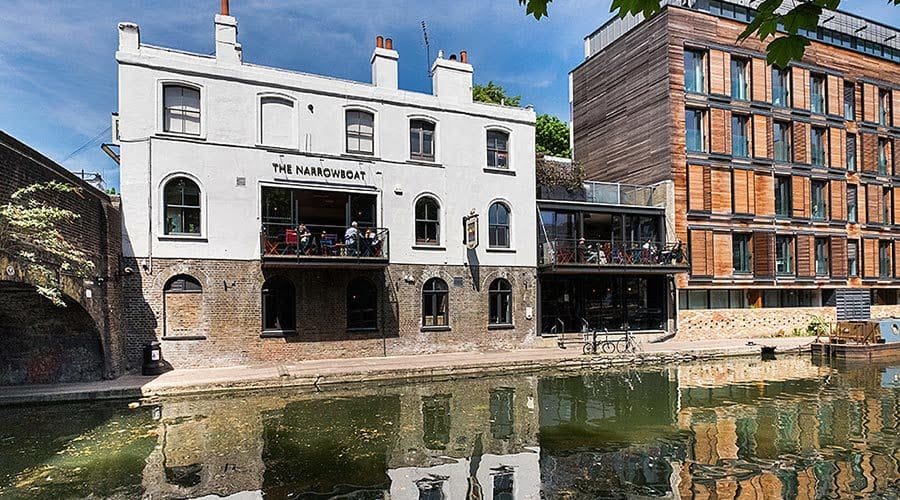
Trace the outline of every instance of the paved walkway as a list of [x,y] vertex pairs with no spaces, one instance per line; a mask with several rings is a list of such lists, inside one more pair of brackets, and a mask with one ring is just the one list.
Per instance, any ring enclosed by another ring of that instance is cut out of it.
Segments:
[[[448,353],[406,356],[317,360],[304,361],[289,365],[272,364],[215,368],[174,370],[158,376],[126,375],[115,380],[81,383],[0,387],[0,405],[41,402],[100,399],[138,398],[152,396],[165,396],[239,390],[287,387],[309,390],[321,390],[330,386],[357,383],[383,383],[423,379],[463,377],[504,374],[545,369],[574,369],[633,364],[637,361],[633,355],[608,355],[586,356],[581,354],[581,345],[574,344],[565,349],[551,347],[505,351]],[[640,362],[684,361],[699,357],[722,357],[760,354],[760,345],[775,346],[778,352],[796,351],[807,347],[814,340],[810,336],[783,338],[707,340],[703,341],[672,341],[656,344],[644,343]]]

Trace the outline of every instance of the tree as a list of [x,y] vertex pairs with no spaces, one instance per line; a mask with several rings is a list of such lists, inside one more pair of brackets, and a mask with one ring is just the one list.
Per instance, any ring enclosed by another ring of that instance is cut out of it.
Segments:
[[536,117],[536,151],[554,156],[563,157],[570,157],[569,128],[567,123],[554,116],[547,114],[542,114]]
[[77,193],[79,188],[66,184],[52,181],[35,184],[15,191],[7,204],[0,206],[0,254],[4,254],[23,267],[36,286],[38,293],[63,308],[61,276],[65,274],[80,277],[88,277],[95,266],[61,234],[58,225],[73,223],[80,215],[65,209],[49,205],[40,198],[57,197],[69,193]]
[[[764,0],[755,7],[756,14],[753,20],[738,37],[738,41],[743,41],[753,36],[758,37],[761,41],[769,40],[767,47],[767,59],[769,63],[781,67],[787,66],[789,62],[800,60],[810,42],[808,38],[799,33],[803,30],[816,31],[823,9],[836,10],[839,6],[842,0],[799,0],[789,3],[794,6],[782,14],[776,12],[786,0]],[[641,14],[648,17],[661,10],[661,0],[612,0],[610,11],[622,18],[629,14],[634,15]],[[526,14],[534,16],[538,20],[548,15],[548,5],[554,0],[519,0],[520,5],[526,6]],[[888,0],[889,4],[900,5],[900,0]],[[780,36],[779,29],[783,32]]]
[[490,80],[487,85],[474,84],[472,90],[474,100],[477,101],[504,105],[513,106],[520,106],[521,96],[507,96],[505,89],[501,86],[496,84]]

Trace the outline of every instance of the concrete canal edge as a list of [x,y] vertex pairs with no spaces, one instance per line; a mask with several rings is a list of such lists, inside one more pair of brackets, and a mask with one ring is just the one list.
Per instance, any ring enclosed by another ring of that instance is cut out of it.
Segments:
[[[644,366],[736,357],[760,356],[761,346],[774,346],[778,354],[795,354],[810,352],[810,338],[757,339],[748,345],[748,339],[735,339],[726,346],[699,346],[687,348],[657,348],[637,355],[621,354],[586,356],[569,350],[537,349],[528,353],[542,353],[545,357],[522,357],[523,351],[511,351],[499,353],[459,353],[436,355],[408,356],[400,363],[394,358],[372,358],[333,360],[329,363],[302,363],[292,366],[239,367],[174,371],[157,377],[129,375],[113,380],[88,383],[0,387],[0,406],[95,400],[127,400],[223,393],[235,391],[292,390],[298,392],[315,392],[362,385],[391,385],[422,381],[435,381],[539,372],[561,372]],[[436,366],[424,361],[430,356],[455,357],[459,359]],[[380,368],[376,365],[393,361],[392,366]]]

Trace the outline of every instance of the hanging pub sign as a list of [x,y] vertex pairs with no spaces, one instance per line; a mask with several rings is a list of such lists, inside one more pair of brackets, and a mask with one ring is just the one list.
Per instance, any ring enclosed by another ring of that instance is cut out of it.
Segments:
[[478,215],[473,208],[468,216],[463,217],[464,229],[464,243],[468,249],[473,249],[477,248],[479,242],[478,239]]

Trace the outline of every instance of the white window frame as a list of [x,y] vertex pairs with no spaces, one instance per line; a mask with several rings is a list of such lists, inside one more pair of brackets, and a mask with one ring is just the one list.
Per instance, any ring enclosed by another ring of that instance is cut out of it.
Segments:
[[[446,206],[443,200],[433,192],[422,192],[415,197],[412,201],[411,220],[411,247],[415,250],[445,250],[447,241],[446,232],[448,223]],[[416,213],[416,207],[419,201],[424,197],[429,197],[435,200],[438,204],[439,225],[438,230],[438,234],[439,240],[437,244],[433,245],[417,243],[416,224],[417,220]]]
[[[490,252],[516,252],[516,247],[514,240],[515,231],[514,224],[514,217],[512,205],[506,198],[495,198],[488,203],[484,219],[484,228],[485,236],[483,241],[487,242],[486,249]],[[495,203],[499,203],[505,206],[508,212],[509,218],[509,247],[503,247],[491,246],[490,241],[490,209]]]
[[[480,152],[485,170],[499,172],[515,172],[514,155],[514,135],[512,129],[505,126],[493,124],[484,127],[481,142],[482,146]],[[495,167],[487,165],[487,136],[490,131],[502,132],[507,134],[507,168],[502,168]]]
[[[207,136],[207,107],[206,90],[205,86],[194,82],[183,80],[161,79],[157,81],[157,101],[156,105],[157,127],[157,134],[160,135],[205,140]],[[165,86],[178,86],[192,88],[198,91],[200,95],[200,130],[199,134],[190,134],[165,130]]]
[[[157,225],[158,231],[157,240],[207,240],[208,226],[207,192],[202,182],[195,176],[189,173],[182,171],[176,171],[168,174],[158,183],[156,197],[157,211],[159,218]],[[200,217],[201,229],[198,234],[166,234],[166,217],[165,188],[169,182],[174,180],[179,177],[183,177],[190,180],[196,184],[200,191]]]
[[[409,114],[407,117],[407,126],[405,138],[406,142],[406,158],[411,162],[428,163],[437,165],[441,164],[441,156],[440,137],[441,133],[439,120],[431,116],[419,114]],[[418,120],[429,122],[434,126],[433,143],[433,150],[434,156],[433,160],[429,160],[417,158],[413,158],[409,145],[409,132],[412,122]]]
[[[257,116],[257,146],[272,149],[295,151],[299,151],[299,136],[300,124],[298,107],[299,103],[297,99],[286,94],[271,92],[258,93],[256,102]],[[291,103],[293,108],[292,112],[291,121],[292,131],[291,136],[293,140],[293,144],[287,146],[266,144],[263,139],[263,112],[262,105],[264,99],[280,99]]]
[[[343,154],[363,158],[380,158],[380,147],[379,143],[381,134],[379,124],[380,120],[378,111],[374,108],[357,104],[344,105],[342,110],[340,139],[342,143],[341,150]],[[348,151],[347,131],[347,111],[359,111],[373,114],[373,154],[357,153]]]

